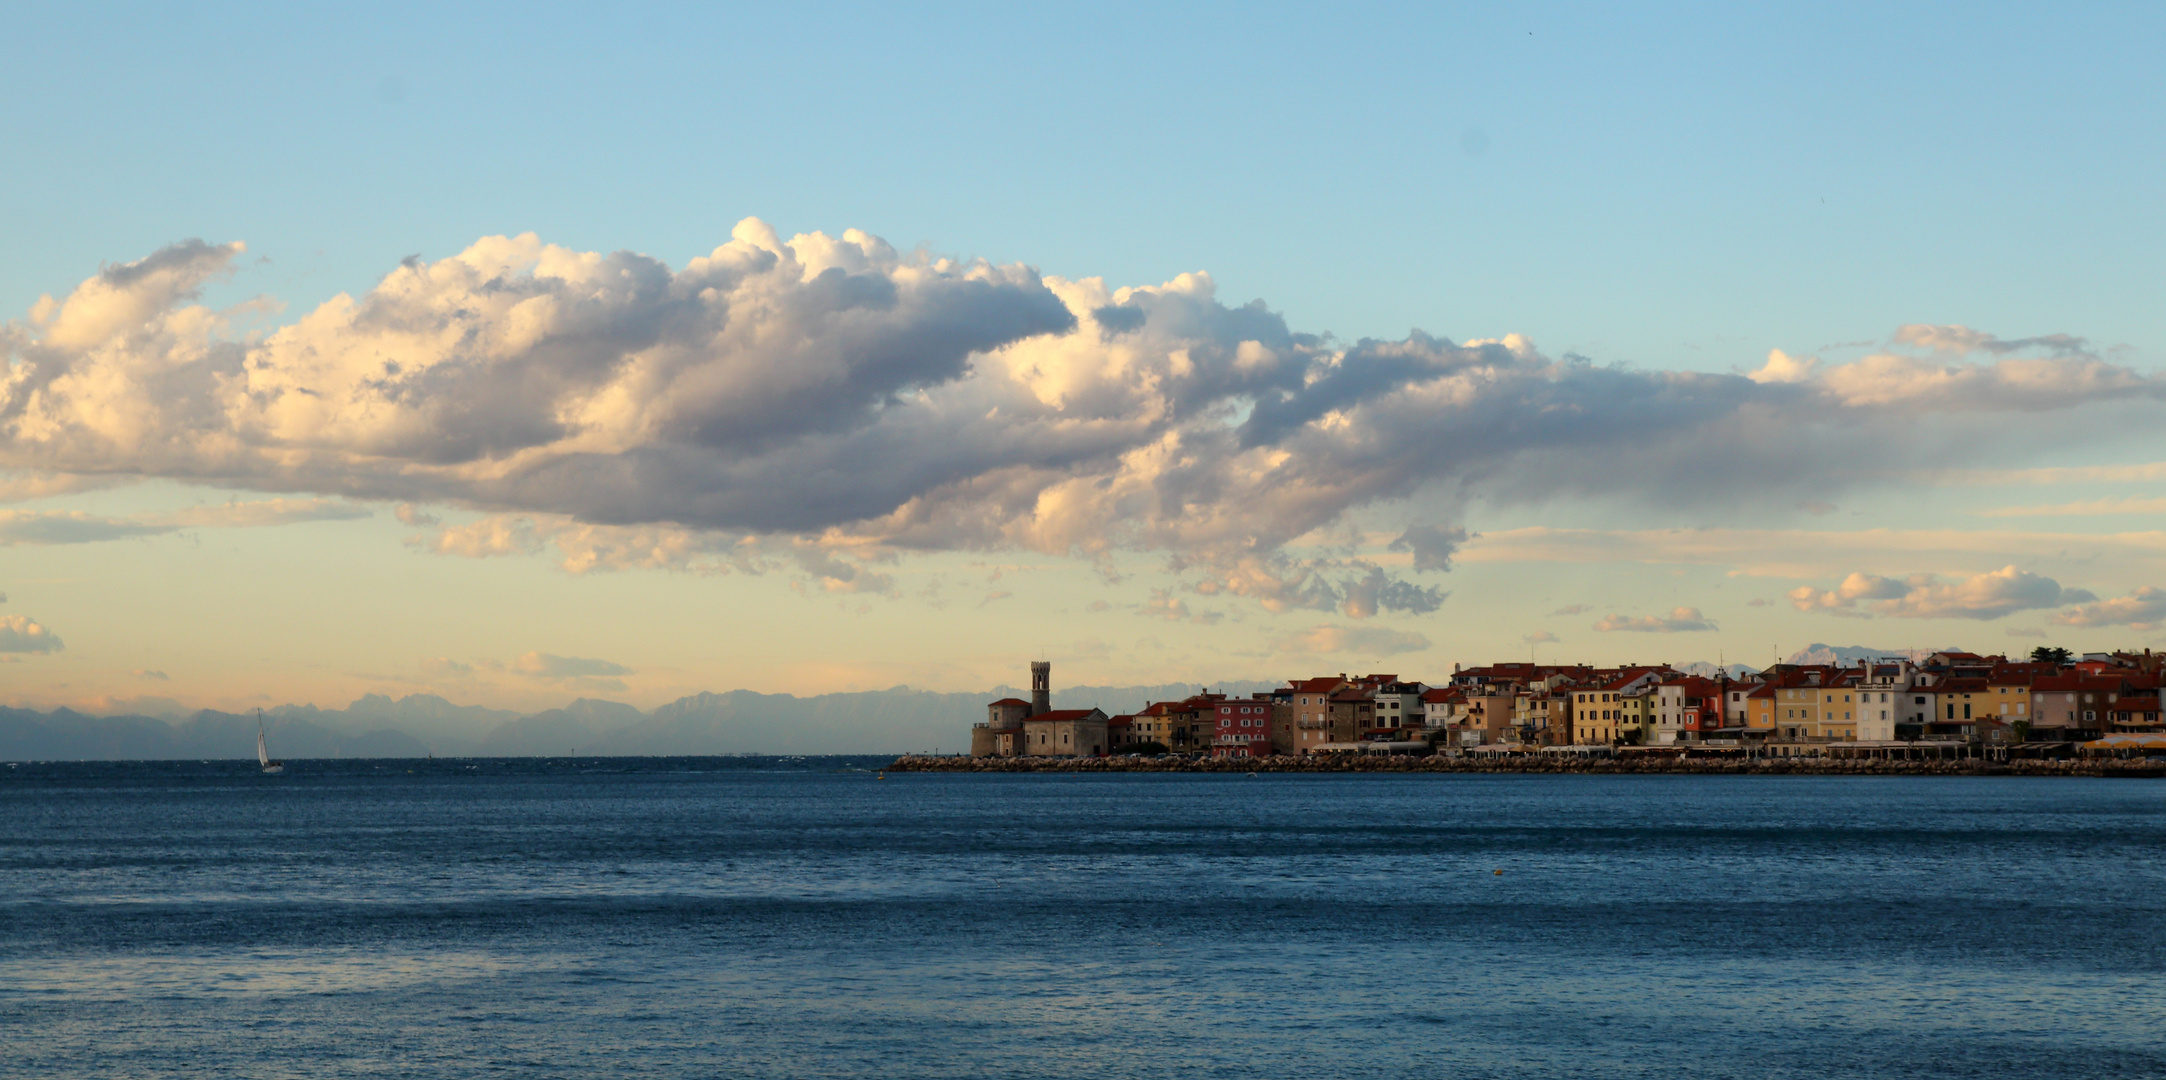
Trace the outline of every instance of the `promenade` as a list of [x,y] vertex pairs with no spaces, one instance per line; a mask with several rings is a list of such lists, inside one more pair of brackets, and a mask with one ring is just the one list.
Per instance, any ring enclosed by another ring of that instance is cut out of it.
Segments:
[[894,772],[1062,773],[1552,773],[1692,775],[1987,776],[2166,778],[2166,765],[2104,758],[1991,762],[1972,759],[1898,760],[1831,758],[1729,758],[1641,755],[1610,759],[1577,760],[1550,755],[1426,756],[1363,754],[1255,757],[1251,758],[1119,757],[1049,758],[975,758],[964,756],[904,755],[887,767]]

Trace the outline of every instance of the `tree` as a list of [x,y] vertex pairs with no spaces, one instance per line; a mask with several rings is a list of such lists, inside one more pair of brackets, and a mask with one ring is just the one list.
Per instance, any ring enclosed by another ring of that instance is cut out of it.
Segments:
[[2049,662],[2057,664],[2067,664],[2073,656],[2069,649],[2061,647],[2054,647],[2040,646],[2033,649],[2030,655],[2030,659],[2035,662]]

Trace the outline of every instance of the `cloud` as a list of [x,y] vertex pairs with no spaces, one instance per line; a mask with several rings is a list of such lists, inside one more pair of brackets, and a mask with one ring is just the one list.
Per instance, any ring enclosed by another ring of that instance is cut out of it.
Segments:
[[633,669],[606,660],[560,656],[539,652],[529,652],[522,655],[510,665],[510,671],[538,679],[554,680],[606,678],[631,674]]
[[1844,531],[1701,528],[1603,530],[1530,527],[1481,533],[1460,552],[1459,561],[1470,564],[1531,562],[1588,563],[1633,563],[1730,566],[1752,576],[1792,578],[1841,577],[1858,564],[1976,563],[1983,559],[2004,560],[2012,556],[2036,559],[2077,559],[2166,568],[2166,532],[2074,533],[1933,529],[1911,530],[1873,529]]
[[1146,616],[1171,621],[1183,621],[1204,625],[1215,624],[1223,619],[1223,613],[1212,611],[1193,612],[1185,601],[1172,595],[1170,589],[1154,588],[1150,597],[1140,608],[1141,613]]
[[1523,636],[1522,641],[1529,644],[1555,643],[1561,640],[1555,634],[1546,630],[1540,630],[1528,635]]
[[2044,630],[2036,628],[2015,628],[2011,627],[2004,631],[2007,637],[2041,639],[2048,637]]
[[80,544],[166,534],[193,527],[262,527],[323,520],[345,520],[370,516],[369,510],[332,499],[277,499],[198,506],[171,512],[149,513],[126,518],[100,516],[78,511],[22,511],[0,510],[0,546]]
[[399,503],[394,510],[395,517],[402,524],[413,527],[434,526],[440,524],[440,519],[435,515],[425,512],[411,503]]
[[1804,383],[1811,379],[1820,363],[1818,357],[1794,358],[1778,348],[1769,351],[1765,364],[1749,376],[1754,382],[1780,384]]
[[168,514],[155,516],[151,520],[176,527],[260,527],[319,521],[355,520],[372,516],[370,509],[341,501],[321,498],[300,500],[275,498],[246,502],[236,500],[227,503],[192,507]]
[[42,625],[25,616],[17,615],[0,616],[0,654],[47,653],[62,651],[65,647],[60,638]]
[[2127,497],[2119,499],[2095,499],[2048,505],[2002,507],[1977,512],[1980,516],[1991,517],[2049,516],[2091,516],[2125,514],[2166,514],[2166,497]]
[[1421,634],[1376,626],[1343,627],[1331,625],[1319,625],[1300,633],[1276,640],[1274,647],[1278,652],[1315,655],[1354,654],[1375,657],[1425,650],[1431,647],[1431,641]]
[[1763,607],[1770,606],[1771,601],[1763,597],[1764,598],[1757,598],[1747,601],[1746,607]]
[[1940,484],[1977,486],[2040,485],[2060,485],[2082,483],[2141,482],[2166,480],[2166,461],[2096,466],[2048,467],[2018,469],[1945,469],[1922,474],[1923,478]]
[[78,511],[0,511],[0,546],[90,543],[171,532],[175,526],[93,515]]
[[149,669],[134,669],[131,674],[136,678],[147,681],[169,681],[169,677],[164,671]]
[[[1018,549],[1095,560],[1108,575],[1119,552],[1146,552],[1264,606],[1367,615],[1434,611],[1446,595],[1354,557],[1288,554],[1289,546],[1362,510],[1432,496],[1514,502],[1590,496],[1654,507],[1788,505],[1846,483],[1879,483],[1890,459],[1928,470],[1972,463],[1975,414],[2026,414],[2024,433],[2075,439],[2114,429],[2076,417],[2080,410],[2139,408],[2166,395],[2160,379],[2101,361],[2070,335],[2004,340],[1959,327],[1901,328],[1885,351],[1836,367],[1777,353],[1753,376],[1636,369],[1547,356],[1525,337],[1340,341],[1294,330],[1261,303],[1227,305],[1205,273],[1130,288],[897,250],[862,231],[782,237],[750,218],[723,245],[677,269],[639,254],[578,252],[526,236],[485,238],[449,258],[403,263],[363,296],[338,296],[271,333],[247,336],[192,298],[245,250],[190,241],[105,271],[0,331],[0,467],[71,476],[157,476],[299,495],[456,507],[486,515],[417,545],[451,555],[559,553],[566,569],[761,570],[776,559],[834,591],[885,591],[874,553]],[[1448,570],[1478,539],[1452,527],[1411,526],[1393,543],[1419,572]],[[802,547],[857,557],[814,567]]]
[[1418,571],[1447,571],[1451,569],[1451,558],[1469,536],[1464,528],[1427,525],[1415,525],[1410,527],[1389,545],[1388,550],[1395,552],[1411,552],[1414,569]]
[[2000,339],[1991,334],[1958,325],[1909,324],[1899,327],[1891,337],[1895,342],[1925,347],[1939,354],[1959,356],[1977,352],[2002,355],[2028,351],[2040,351],[2059,356],[2091,357],[2096,355],[2083,338],[2062,334],[2011,340]]
[[1699,608],[1679,606],[1664,616],[1646,616],[1634,618],[1613,614],[1605,617],[1592,626],[1598,632],[1635,632],[1670,633],[1711,631],[1717,629],[1714,622],[1705,618]]
[[861,565],[845,561],[824,550],[810,544],[797,546],[791,553],[800,570],[820,584],[824,591],[831,593],[865,593],[892,596],[895,591],[895,580],[889,575],[873,571]]
[[1797,610],[1842,613],[1863,607],[1884,616],[1911,618],[1959,618],[1991,620],[2021,611],[2089,601],[2096,598],[2084,590],[2063,588],[2057,581],[2012,566],[1954,581],[1945,581],[1933,574],[1921,574],[1899,579],[1853,572],[1833,589],[1821,590],[1808,586],[1791,591],[1790,597]]
[[1553,616],[1573,616],[1592,610],[1591,605],[1581,604],[1572,604],[1557,609],[1550,613]]
[[[0,469],[0,503],[19,502],[117,486],[129,482],[128,478],[93,475],[75,475],[36,469]],[[4,338],[6,330],[0,326],[0,338]]]
[[1424,615],[1439,608],[1450,593],[1440,586],[1419,586],[1395,577],[1368,560],[1325,557],[1298,559],[1281,554],[1262,556],[1229,555],[1222,558],[1202,558],[1207,575],[1192,587],[1204,596],[1225,593],[1255,600],[1272,613],[1296,609],[1335,611],[1352,618],[1369,618],[1385,610]]
[[1806,500],[1797,504],[1799,509],[1803,510],[1815,516],[1824,516],[1834,512],[1839,508],[1834,504],[1818,500]]
[[1109,610],[1111,606],[1110,602],[1104,599],[1099,599],[1091,602],[1085,609],[1090,612],[1101,612]]
[[2125,597],[2089,602],[2051,616],[2049,620],[2058,625],[2073,627],[2090,627],[2124,625],[2140,630],[2151,630],[2166,620],[2166,590],[2144,585]]

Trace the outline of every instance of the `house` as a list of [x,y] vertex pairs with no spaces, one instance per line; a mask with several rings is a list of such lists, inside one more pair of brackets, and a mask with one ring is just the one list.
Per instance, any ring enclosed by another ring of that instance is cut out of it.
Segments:
[[1215,757],[1265,757],[1271,754],[1271,731],[1272,707],[1269,694],[1261,694],[1244,701],[1227,700],[1215,703],[1211,754]]
[[1134,745],[1138,741],[1133,734],[1134,718],[1132,714],[1110,716],[1106,722],[1107,731],[1106,742],[1109,753],[1122,752],[1124,748]]
[[1332,694],[1327,700],[1327,714],[1330,725],[1321,732],[1327,736],[1316,749],[1340,749],[1345,744],[1355,744],[1362,740],[1364,734],[1375,726],[1375,699],[1373,690],[1358,685],[1344,687]]
[[1426,725],[1423,697],[1425,689],[1420,683],[1400,681],[1394,675],[1393,680],[1376,685],[1373,695],[1375,705],[1373,726],[1364,734],[1364,739],[1391,741],[1421,738]]
[[1030,715],[1031,703],[1022,699],[1009,697],[988,704],[988,722],[973,726],[971,752],[973,757],[1009,757],[1022,756],[1022,721]]
[[1425,691],[1421,697],[1424,729],[1433,734],[1463,724],[1467,715],[1467,696],[1465,690],[1455,687],[1442,687]]
[[2106,709],[2110,731],[2128,733],[2150,733],[2166,730],[2166,714],[2161,713],[2161,700],[2159,696],[2122,696]]
[[1332,725],[1330,696],[1350,684],[1345,675],[1334,678],[1328,676],[1296,681],[1290,687],[1289,704],[1293,712],[1294,739],[1290,751],[1295,754],[1308,754],[1315,747],[1331,740]]
[[2086,741],[2099,738],[2110,723],[2108,714],[2126,687],[2121,677],[2070,673],[2036,678],[2032,681],[2030,737],[2034,740],[2053,741]]
[[1135,736],[1141,741],[1157,743],[1176,753],[1206,753],[1212,745],[1216,705],[1226,699],[1226,695],[1202,693],[1177,702],[1152,703],[1135,715],[1140,729]]
[[1776,699],[1778,684],[1772,681],[1762,681],[1745,693],[1743,720],[1744,737],[1764,740],[1775,731]]
[[1698,742],[1708,737],[1708,733],[1721,727],[1721,688],[1712,680],[1698,676],[1672,676],[1655,685],[1653,695],[1655,743],[1663,745]]
[[1914,669],[1907,660],[1866,661],[1861,668],[1862,675],[1854,686],[1857,697],[1855,738],[1862,741],[1895,741],[1898,737],[1898,728],[1912,713],[1910,705],[1903,699],[1910,694],[1915,677]]
[[1661,676],[1653,669],[1628,669],[1611,675],[1608,679],[1570,690],[1572,742],[1583,745],[1613,745],[1624,739],[1627,727],[1623,697],[1632,691],[1655,684]]
[[1295,753],[1296,736],[1293,688],[1289,685],[1271,691],[1268,696],[1272,706],[1271,749],[1273,754],[1291,755]]

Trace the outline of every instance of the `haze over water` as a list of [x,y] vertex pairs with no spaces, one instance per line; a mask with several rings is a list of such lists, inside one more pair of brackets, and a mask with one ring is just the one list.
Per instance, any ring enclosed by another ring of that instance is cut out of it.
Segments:
[[1272,775],[887,775],[870,759],[298,762],[281,778],[233,763],[23,764],[0,776],[0,1019],[13,1069],[25,1075],[1202,1076],[2091,1077],[2165,1075],[2166,783],[1961,778]]

